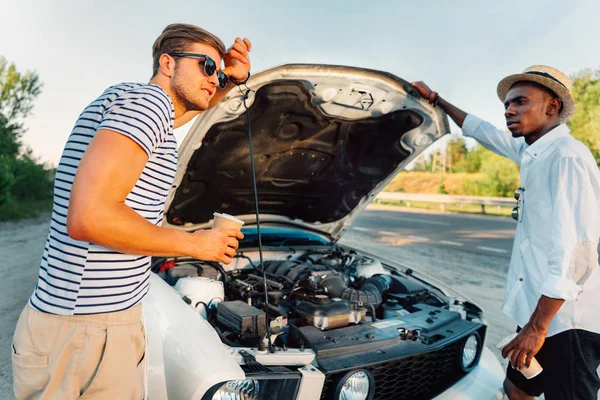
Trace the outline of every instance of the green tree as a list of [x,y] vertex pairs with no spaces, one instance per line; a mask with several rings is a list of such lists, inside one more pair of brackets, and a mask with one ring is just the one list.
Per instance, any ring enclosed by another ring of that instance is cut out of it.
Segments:
[[25,131],[24,124],[26,117],[30,114],[34,101],[41,92],[41,84],[37,75],[33,72],[19,73],[14,64],[9,64],[5,58],[0,55],[0,154],[6,154],[13,158],[18,157],[22,144],[20,138]]
[[481,184],[483,196],[511,197],[515,189],[519,187],[520,178],[518,165],[513,161],[495,154],[488,150],[482,153],[482,164],[481,171],[485,176]]
[[46,167],[35,158],[31,150],[22,143],[21,137],[26,130],[25,125],[26,119],[30,114],[35,100],[41,92],[41,84],[37,75],[33,72],[19,73],[14,64],[9,64],[5,58],[0,55],[0,220],[17,218],[36,215],[39,210],[47,209],[51,203],[54,170]]
[[15,178],[13,172],[13,166],[14,162],[9,156],[4,154],[0,154],[0,208],[9,203],[11,199],[11,191],[13,184],[14,186]]
[[471,149],[467,154],[465,158],[464,172],[471,173],[475,173],[480,172],[482,165],[482,157],[484,157],[485,151],[490,151],[479,145],[475,149]]
[[468,154],[468,150],[465,141],[462,137],[458,137],[449,141],[447,147],[447,154],[449,167],[449,171],[454,173],[459,172],[465,172],[466,168],[465,162]]
[[577,109],[574,115],[567,124],[571,130],[572,135],[588,146],[592,152],[598,165],[600,166],[600,69],[595,71],[585,70],[572,77],[573,84],[572,93],[576,103]]

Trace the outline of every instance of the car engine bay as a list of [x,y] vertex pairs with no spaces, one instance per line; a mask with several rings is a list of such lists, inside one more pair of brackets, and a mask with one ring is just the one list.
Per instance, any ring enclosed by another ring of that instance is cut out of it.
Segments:
[[376,351],[383,346],[393,346],[400,341],[418,343],[422,346],[429,346],[472,330],[480,324],[481,310],[471,304],[446,297],[443,293],[411,276],[411,270],[403,272],[387,269],[375,259],[335,245],[326,249],[283,252],[265,252],[264,265],[268,300],[265,294],[262,270],[248,253],[238,252],[236,261],[245,263],[244,267],[226,271],[220,264],[184,258],[154,259],[153,270],[178,291],[184,301],[199,312],[213,327],[225,344],[232,347],[249,347],[264,350],[267,345],[267,314],[271,342],[275,349],[284,351],[288,348],[312,348],[318,357],[341,356],[360,347],[364,351]]

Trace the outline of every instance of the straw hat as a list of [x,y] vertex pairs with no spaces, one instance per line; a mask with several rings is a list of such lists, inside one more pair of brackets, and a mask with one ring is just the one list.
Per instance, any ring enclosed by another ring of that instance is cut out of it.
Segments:
[[530,81],[541,85],[553,91],[561,101],[563,106],[562,110],[559,115],[559,119],[560,123],[564,123],[575,113],[575,102],[570,92],[572,84],[569,78],[559,70],[549,66],[540,65],[536,65],[527,68],[520,74],[516,74],[508,76],[499,82],[497,89],[497,93],[501,101],[504,102],[507,94],[510,89],[515,83],[523,81]]

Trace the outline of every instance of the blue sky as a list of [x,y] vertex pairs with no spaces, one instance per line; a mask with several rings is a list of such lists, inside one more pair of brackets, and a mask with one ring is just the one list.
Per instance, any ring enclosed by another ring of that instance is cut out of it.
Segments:
[[[534,64],[550,64],[570,74],[586,68],[600,68],[600,0],[476,1],[472,0],[388,1],[205,1],[111,1],[11,0],[3,3],[0,30],[0,54],[16,64],[19,70],[36,70],[44,84],[43,93],[35,104],[34,113],[26,122],[28,129],[23,139],[43,161],[56,164],[72,127],[81,110],[108,86],[123,81],[148,81],[151,73],[151,44],[167,24],[175,22],[193,23],[219,35],[228,46],[237,36],[245,36],[253,40],[252,63],[255,71],[290,62],[328,63],[359,66],[388,71],[410,81],[423,80],[445,97],[460,107],[502,127],[504,123],[502,106],[495,94],[496,83],[502,78]],[[191,123],[175,131],[180,142]]]

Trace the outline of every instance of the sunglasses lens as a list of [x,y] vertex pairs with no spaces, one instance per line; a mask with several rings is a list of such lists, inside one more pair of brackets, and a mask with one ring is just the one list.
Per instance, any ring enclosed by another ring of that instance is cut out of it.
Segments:
[[216,65],[214,61],[210,57],[206,57],[205,61],[204,62],[204,67],[205,71],[208,76],[212,76],[215,73],[216,69]]
[[517,188],[514,193],[514,197],[517,201],[521,198],[523,194],[525,189],[521,188]]
[[517,207],[515,207],[512,211],[511,215],[514,220],[518,221],[519,217],[519,208]]
[[226,87],[228,79],[226,74],[220,71],[218,74],[219,83],[219,87],[223,89],[224,88]]

